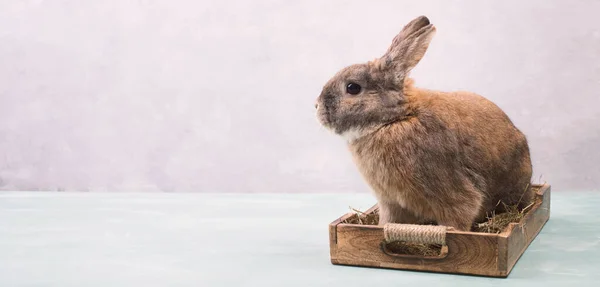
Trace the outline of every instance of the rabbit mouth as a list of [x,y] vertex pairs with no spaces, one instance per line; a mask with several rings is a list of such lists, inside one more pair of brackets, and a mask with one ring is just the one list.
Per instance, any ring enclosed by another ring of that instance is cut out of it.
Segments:
[[324,108],[322,104],[316,104],[316,116],[318,121],[320,125],[327,128],[331,128],[331,123],[329,119],[329,115],[325,109]]
[[317,120],[321,126],[331,130],[333,129],[329,120],[327,114],[321,111],[317,111],[317,116],[316,114]]

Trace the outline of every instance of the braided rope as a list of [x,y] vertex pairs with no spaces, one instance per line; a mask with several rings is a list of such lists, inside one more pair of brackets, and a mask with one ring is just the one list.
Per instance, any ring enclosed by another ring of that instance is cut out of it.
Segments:
[[446,240],[446,235],[447,227],[443,226],[423,225],[401,224],[391,224],[389,223],[384,225],[384,236],[386,243],[389,243],[397,241],[425,244],[435,244],[444,245]]

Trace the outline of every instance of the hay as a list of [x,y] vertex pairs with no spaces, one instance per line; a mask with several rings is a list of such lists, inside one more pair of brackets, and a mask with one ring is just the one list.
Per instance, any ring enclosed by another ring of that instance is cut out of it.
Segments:
[[[524,194],[529,191],[530,185],[528,184],[523,192],[523,194],[519,200],[516,205],[507,205],[502,202],[498,202],[497,206],[501,204],[504,206],[504,212],[496,214],[494,211],[490,216],[487,216],[487,221],[474,224],[471,231],[476,232],[489,233],[493,233],[497,234],[502,232],[512,223],[516,223],[520,221],[533,205],[535,201],[533,198],[531,203],[521,210],[520,211],[518,207],[520,204]],[[538,188],[533,187],[531,191],[535,194]]]
[[510,206],[505,205],[506,212],[496,214],[494,213],[490,216],[487,217],[487,221],[481,223],[477,223],[473,226],[472,231],[475,232],[489,233],[493,233],[497,234],[502,232],[512,223],[516,223],[520,221],[524,216],[529,209],[533,204],[532,202],[531,204],[522,210],[519,210],[516,205]]
[[386,245],[387,249],[392,252],[396,254],[410,255],[427,256],[429,257],[434,256],[439,256],[441,253],[442,245],[431,245],[421,244],[406,242],[393,242]]
[[379,216],[376,209],[374,212],[369,213],[365,213],[351,207],[350,208],[354,213],[354,214],[342,222],[343,223],[351,224],[370,225],[377,225],[379,221]]

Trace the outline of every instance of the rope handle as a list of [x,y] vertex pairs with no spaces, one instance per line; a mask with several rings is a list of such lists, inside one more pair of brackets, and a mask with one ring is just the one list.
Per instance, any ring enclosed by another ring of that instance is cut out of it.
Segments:
[[446,241],[446,233],[450,228],[443,226],[425,225],[403,224],[388,223],[384,225],[384,237],[385,243],[389,243],[399,241],[424,244],[432,244],[445,245]]

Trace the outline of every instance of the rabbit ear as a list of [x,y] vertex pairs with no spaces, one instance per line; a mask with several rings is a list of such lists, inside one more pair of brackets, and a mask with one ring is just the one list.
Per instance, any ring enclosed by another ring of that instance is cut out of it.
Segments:
[[436,31],[435,27],[430,23],[428,18],[424,16],[420,16],[408,23],[402,30],[393,40],[391,45],[382,59],[388,68],[392,68],[399,78],[403,80],[413,67],[417,65],[424,55]]

